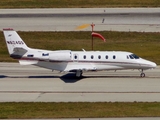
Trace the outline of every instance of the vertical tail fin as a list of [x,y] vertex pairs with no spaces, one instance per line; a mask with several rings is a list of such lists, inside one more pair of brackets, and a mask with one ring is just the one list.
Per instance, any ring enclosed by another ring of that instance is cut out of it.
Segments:
[[4,35],[8,50],[9,54],[12,55],[16,53],[17,53],[18,50],[22,52],[22,51],[24,52],[20,54],[22,54],[29,49],[27,46],[17,33],[17,32],[12,29],[8,28],[10,29],[3,29],[3,31]]

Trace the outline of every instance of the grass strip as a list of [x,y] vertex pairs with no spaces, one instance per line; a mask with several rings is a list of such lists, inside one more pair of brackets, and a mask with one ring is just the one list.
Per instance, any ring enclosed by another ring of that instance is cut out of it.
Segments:
[[[160,56],[159,58],[160,52],[160,33],[156,33],[128,32],[116,32],[105,31],[101,32],[97,32],[103,35],[106,39],[106,42],[104,42],[98,38],[94,38],[94,50],[97,51],[126,51],[134,53],[141,57],[155,62],[160,65]],[[83,47],[86,51],[90,51],[91,49],[91,32],[84,32],[80,31],[82,32],[18,32],[21,37],[26,43],[29,47],[34,48],[52,50],[70,50],[81,51]],[[0,62],[13,62],[16,61],[9,57],[9,56],[4,38],[3,34],[4,33],[0,32],[0,53],[1,57],[0,58]]]
[[0,8],[97,8],[104,7],[102,8],[111,7],[160,7],[160,1],[158,0],[0,0]]
[[22,102],[16,103],[18,102],[13,102],[9,103],[0,103],[0,119],[24,119],[35,118],[33,119],[39,118],[37,119],[44,118],[98,118],[117,117],[156,117],[160,116],[160,103],[158,102],[153,102],[149,103],[145,102],[126,102],[128,103],[120,102],[97,102],[93,103],[87,102],[77,102],[59,103],[55,103],[35,102],[37,103],[32,102],[30,103]]

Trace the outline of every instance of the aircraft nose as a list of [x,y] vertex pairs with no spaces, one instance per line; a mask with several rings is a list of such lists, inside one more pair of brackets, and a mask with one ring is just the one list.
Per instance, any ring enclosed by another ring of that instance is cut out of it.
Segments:
[[151,68],[156,68],[157,64],[156,66],[156,63],[149,61],[148,62],[148,66]]
[[142,59],[141,63],[144,64],[141,66],[145,65],[143,66],[149,69],[154,68],[156,68],[157,64],[156,66],[156,62],[155,64],[154,62],[143,59]]
[[151,66],[154,68],[156,68],[157,64],[153,62],[151,62]]

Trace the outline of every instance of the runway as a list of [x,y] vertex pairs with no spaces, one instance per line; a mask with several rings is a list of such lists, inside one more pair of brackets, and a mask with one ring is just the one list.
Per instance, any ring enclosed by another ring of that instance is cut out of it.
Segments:
[[156,102],[154,101],[160,102],[160,69],[158,66],[156,69],[145,71],[147,77],[143,78],[139,77],[140,73],[136,70],[114,71],[89,72],[83,74],[83,77],[80,79],[75,78],[73,74],[69,73],[60,73],[56,71],[53,71],[33,66],[21,66],[17,63],[0,63],[0,102],[135,102],[133,101],[141,102],[139,101],[146,102]]
[[[128,31],[149,32],[160,32],[160,22],[159,24],[160,19],[159,14],[160,16],[160,8],[67,8],[63,8],[61,9],[1,9],[0,12],[0,27],[1,29],[6,28],[13,28],[17,31],[80,31],[91,31],[91,29],[90,25],[87,27],[83,27],[87,24],[91,24],[94,23],[95,25],[94,31]],[[77,29],[78,26],[81,26],[81,28]]]

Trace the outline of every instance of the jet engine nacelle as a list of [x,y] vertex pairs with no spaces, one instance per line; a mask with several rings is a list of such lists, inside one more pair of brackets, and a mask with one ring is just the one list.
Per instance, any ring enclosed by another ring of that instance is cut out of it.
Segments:
[[54,61],[67,61],[71,60],[71,52],[69,51],[60,51],[58,52],[53,52],[49,53],[49,60]]

